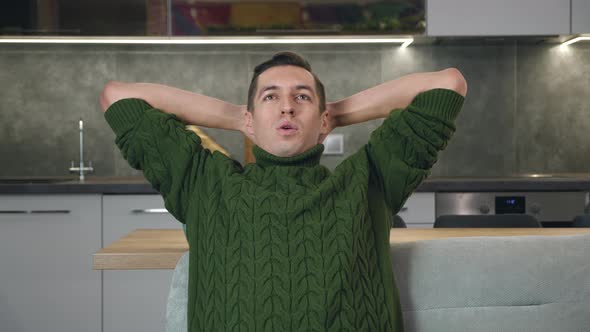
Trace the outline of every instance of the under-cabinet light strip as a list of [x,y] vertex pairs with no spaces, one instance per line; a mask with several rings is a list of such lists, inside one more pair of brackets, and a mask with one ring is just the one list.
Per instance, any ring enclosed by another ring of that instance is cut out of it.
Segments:
[[590,40],[590,36],[580,36],[582,37],[577,37],[569,40],[561,44],[561,46],[565,46],[570,45],[579,41],[585,41]]
[[365,37],[281,37],[231,38],[169,38],[114,38],[92,37],[87,38],[67,37],[44,37],[28,38],[0,37],[0,43],[28,43],[51,44],[307,44],[362,43],[388,43],[401,44],[400,47],[405,48],[413,42],[413,38],[387,38]]

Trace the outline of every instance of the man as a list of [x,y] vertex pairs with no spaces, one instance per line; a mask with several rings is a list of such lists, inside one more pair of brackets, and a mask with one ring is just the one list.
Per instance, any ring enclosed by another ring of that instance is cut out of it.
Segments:
[[[361,92],[337,102],[326,103],[323,85],[305,60],[293,53],[283,52],[256,67],[249,91],[247,108],[163,85],[109,82],[101,95],[101,105],[107,121],[117,135],[116,143],[132,167],[143,170],[145,176],[162,195],[167,209],[185,225],[190,249],[189,272],[188,331],[240,331],[403,331],[403,322],[389,256],[389,216],[398,211],[407,198],[425,177],[455,130],[453,122],[462,107],[467,88],[463,76],[455,69],[408,75]],[[387,118],[364,147],[344,161],[332,172],[319,164],[323,148],[322,141],[332,129],[381,117]],[[198,135],[184,129],[185,123],[241,131],[253,140],[256,163],[243,166],[221,154],[202,149]]]

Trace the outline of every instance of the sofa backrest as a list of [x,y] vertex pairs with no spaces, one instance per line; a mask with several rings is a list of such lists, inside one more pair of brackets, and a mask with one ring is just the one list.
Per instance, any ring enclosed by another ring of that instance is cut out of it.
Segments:
[[539,332],[590,331],[590,235],[571,235],[567,236],[521,236],[450,238],[395,244],[391,246],[392,265],[401,301],[406,332],[507,331],[534,331]]

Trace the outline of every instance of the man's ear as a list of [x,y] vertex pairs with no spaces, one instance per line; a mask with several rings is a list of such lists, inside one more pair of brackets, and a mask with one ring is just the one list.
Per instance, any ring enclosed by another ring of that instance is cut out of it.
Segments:
[[321,125],[320,132],[322,135],[326,135],[331,132],[329,116],[329,112],[330,111],[326,110],[325,111],[321,113]]
[[246,119],[246,130],[249,135],[254,135],[253,124],[252,125],[253,119],[252,114],[250,111],[246,111],[245,115]]

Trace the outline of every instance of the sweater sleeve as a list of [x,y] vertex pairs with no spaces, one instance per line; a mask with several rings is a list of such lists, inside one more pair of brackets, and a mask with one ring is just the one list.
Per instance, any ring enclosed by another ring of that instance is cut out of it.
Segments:
[[197,175],[204,170],[205,163],[208,158],[209,151],[202,148],[200,137],[193,132],[185,129],[185,124],[172,114],[165,113],[153,108],[150,104],[140,99],[124,99],[116,102],[109,107],[105,114],[105,119],[111,127],[116,135],[115,143],[132,168],[143,171],[144,176],[163,197],[166,209],[180,222],[185,223],[186,211],[188,207],[189,197],[196,185]]
[[464,101],[464,97],[454,91],[445,89],[433,89],[418,94],[406,109],[392,111],[381,126],[372,133],[369,142],[365,148],[374,172],[382,188],[387,204],[393,213],[397,213],[410,195],[416,188],[430,173],[431,168],[437,160],[437,153],[444,149],[455,130],[454,121],[460,111]]

